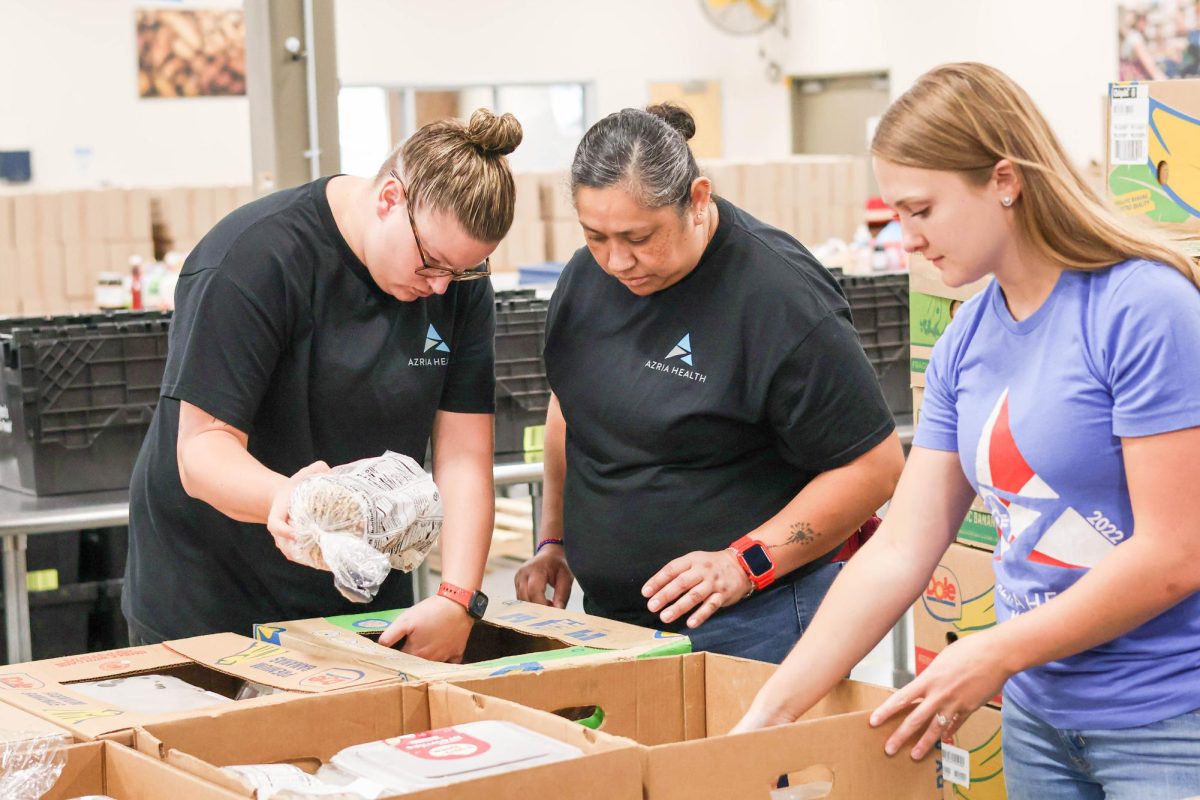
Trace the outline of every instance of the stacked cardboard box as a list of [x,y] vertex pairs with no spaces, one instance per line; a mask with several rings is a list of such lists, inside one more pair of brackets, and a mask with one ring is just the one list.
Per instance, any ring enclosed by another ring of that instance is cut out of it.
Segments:
[[239,796],[196,776],[113,742],[90,742],[69,747],[48,756],[46,764],[49,777],[61,761],[61,772],[45,793],[38,796],[45,800],[67,800],[80,797],[149,798],[169,797],[178,800],[234,800]]
[[1169,80],[1110,84],[1107,110],[1106,187],[1110,198],[1120,212],[1162,228],[1183,239],[1193,256],[1200,256],[1200,80]]
[[0,195],[0,278],[6,290],[0,293],[0,313],[30,315],[89,310],[94,307],[94,288],[97,274],[108,270],[128,274],[131,256],[153,257],[150,232],[148,191],[113,189],[92,191],[49,193],[19,193]]
[[176,187],[153,190],[148,217],[152,220],[155,246],[160,254],[170,250],[187,252],[219,221],[230,212],[251,200],[253,196],[251,188],[247,186]]
[[566,263],[585,243],[583,233],[574,206],[570,190],[570,175],[565,172],[544,173],[540,176],[541,192],[540,210],[545,232],[546,244],[546,260],[555,263]]
[[[925,383],[925,372],[934,346],[963,302],[969,299],[987,286],[992,278],[988,277],[962,287],[950,287],[944,284],[936,267],[917,252],[909,258],[909,284],[911,361],[910,366],[913,395],[914,423],[919,426]],[[996,533],[992,518],[982,500],[977,496],[958,534],[958,539],[961,543],[990,550],[996,546]]]
[[867,166],[865,158],[845,156],[792,156],[784,159],[750,163],[707,161],[701,164],[701,172],[711,179],[716,193],[763,221],[780,228],[812,248],[834,237],[849,243],[862,219],[868,193]]
[[546,235],[541,216],[541,177],[534,173],[514,174],[516,193],[513,223],[508,233],[491,256],[492,269],[496,272],[511,271],[521,266],[540,264],[546,260]]

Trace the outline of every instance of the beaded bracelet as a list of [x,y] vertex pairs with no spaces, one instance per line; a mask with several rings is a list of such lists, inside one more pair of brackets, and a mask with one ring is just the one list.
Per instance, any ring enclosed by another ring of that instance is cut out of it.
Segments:
[[551,544],[560,545],[561,547],[564,543],[563,539],[559,538],[547,538],[539,541],[535,549],[535,555],[539,553],[544,546]]

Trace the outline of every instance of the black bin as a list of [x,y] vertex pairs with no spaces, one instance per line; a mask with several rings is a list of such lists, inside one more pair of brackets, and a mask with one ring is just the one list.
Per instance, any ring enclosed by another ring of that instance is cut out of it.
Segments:
[[127,488],[134,463],[157,403],[166,357],[169,314],[158,312],[116,312],[112,313],[0,320],[0,486],[38,495],[46,495]]
[[533,289],[497,293],[496,372],[496,432],[495,455],[503,460],[529,455],[540,460],[542,453],[541,441],[550,394],[543,358],[548,301],[537,298]]
[[[56,658],[89,652],[90,630],[100,594],[99,584],[94,583],[63,584],[55,590],[29,592],[29,606],[32,656],[33,660]],[[6,617],[0,613],[0,629],[6,632]]]
[[895,416],[912,414],[912,395],[910,385],[909,346],[910,341],[909,318],[909,289],[907,273],[892,273],[877,275],[847,276],[833,270],[848,301],[855,327],[868,358],[875,370],[888,406]]

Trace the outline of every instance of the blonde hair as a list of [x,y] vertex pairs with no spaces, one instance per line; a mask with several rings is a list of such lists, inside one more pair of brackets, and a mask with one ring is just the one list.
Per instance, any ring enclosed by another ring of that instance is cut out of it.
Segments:
[[921,76],[914,85],[891,105],[880,120],[870,150],[875,157],[900,165],[923,169],[959,172],[974,185],[986,184],[999,160],[1008,159],[1014,166],[1023,187],[1014,207],[1019,233],[1038,254],[1076,270],[1101,269],[1134,257],[1174,266],[1200,289],[1200,268],[1160,232],[1120,215],[1097,195],[1069,159],[1044,118],[1026,92],[1000,70],[978,63],[956,63],[939,66]]
[[516,189],[506,156],[520,144],[523,134],[520,124],[511,113],[495,116],[490,110],[481,108],[474,111],[468,123],[455,119],[441,120],[425,125],[391,153],[379,170],[376,180],[383,180],[394,170],[403,177],[408,198],[414,205],[452,213],[472,239],[482,242],[498,242],[506,235],[513,221]]

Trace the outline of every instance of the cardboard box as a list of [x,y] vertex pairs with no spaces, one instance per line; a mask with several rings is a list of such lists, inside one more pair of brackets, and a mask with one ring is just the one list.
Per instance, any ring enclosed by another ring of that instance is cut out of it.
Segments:
[[18,253],[14,247],[0,245],[0,315],[17,315],[21,313],[21,276],[18,260]]
[[558,263],[565,263],[573,257],[576,251],[585,246],[584,237],[580,223],[576,220],[545,222],[546,240],[546,261]]
[[[1007,796],[1004,780],[1002,749],[1001,712],[985,706],[973,713],[952,737],[942,741],[965,751],[969,786],[963,786],[943,779],[944,800],[1006,800]],[[942,755],[943,763],[949,757],[945,750]]]
[[130,241],[149,241],[152,237],[152,216],[150,200],[150,191],[146,189],[126,189],[125,198],[128,210],[128,228],[123,232],[122,239]]
[[589,730],[573,722],[498,699],[473,694],[447,684],[395,685],[295,699],[289,702],[255,708],[241,707],[212,719],[197,719],[149,724],[135,732],[135,749],[245,797],[257,797],[241,780],[220,771],[218,767],[260,763],[291,763],[311,773],[345,747],[480,720],[505,720],[579,748],[585,755],[570,760],[453,784],[443,788],[403,795],[414,800],[491,800],[552,795],[590,800],[641,800],[640,759],[632,742]]
[[902,797],[929,798],[941,796],[936,757],[913,762],[905,750],[893,758],[885,757],[882,744],[899,719],[880,729],[869,728],[868,714],[891,694],[891,689],[845,680],[796,723],[736,737],[726,735],[749,707],[756,693],[777,668],[772,664],[705,653],[670,658],[586,665],[560,671],[455,683],[474,692],[496,696],[569,718],[589,717],[602,720],[601,732],[630,738],[642,745],[644,787],[646,800],[768,798],[768,789],[784,774],[793,788],[806,779],[833,780],[832,798]]
[[12,196],[6,195],[0,195],[0,250],[14,247],[16,243],[14,233],[15,226],[14,217],[14,201]]
[[47,743],[55,742],[66,746],[77,741],[76,737],[66,729],[48,720],[16,707],[0,703],[0,748],[18,742],[27,742],[33,739],[44,739]]
[[733,162],[714,160],[699,163],[701,174],[709,178],[712,184],[712,190],[718,196],[740,207],[742,203],[744,190],[743,185],[742,165]]
[[[946,646],[957,639],[995,626],[993,557],[990,553],[958,544],[952,544],[940,561],[925,590],[913,608],[916,671],[919,675]],[[999,704],[1001,698],[998,694],[991,702]]]
[[910,289],[909,302],[910,306],[911,384],[915,387],[924,387],[924,374],[935,343],[941,336],[962,303],[984,289],[990,283],[991,275],[962,287],[950,287],[942,283],[940,272],[934,265],[918,253],[913,253],[908,256]]
[[45,313],[62,313],[67,311],[68,301],[67,297],[65,257],[63,245],[56,243],[43,244],[38,252],[37,267],[37,275],[40,286],[40,292]]
[[[24,709],[62,726],[83,740],[101,737],[130,741],[132,727],[149,721],[203,715],[219,715],[234,705],[222,704],[204,709],[158,715],[149,715],[107,705],[71,688],[73,683],[152,673],[169,675],[233,699],[248,681],[292,693],[322,693],[344,688],[392,681],[391,674],[363,665],[352,665],[321,654],[298,652],[231,633],[222,633],[169,642],[161,645],[135,647],[0,667],[0,701]],[[281,694],[241,701],[235,705],[279,702],[288,696]]]
[[1110,198],[1120,212],[1188,238],[1192,255],[1200,255],[1200,79],[1110,83],[1107,109],[1106,186]]
[[47,793],[41,795],[42,800],[66,800],[83,796],[103,795],[124,800],[160,800],[165,797],[174,800],[233,800],[237,795],[133,750],[108,742],[93,742],[65,748],[52,757],[63,763],[62,773]]
[[476,623],[469,638],[463,664],[450,664],[430,661],[383,646],[373,641],[403,610],[255,625],[254,637],[260,640],[302,650],[336,653],[338,657],[381,669],[408,680],[438,680],[450,678],[470,678],[562,668],[604,659],[646,658],[690,652],[690,641],[686,636],[658,631],[575,612],[514,600],[491,603],[483,620]]
[[547,260],[547,224],[539,219],[516,221],[503,241],[504,250],[501,257],[505,266],[511,269],[523,266],[542,264]]
[[569,172],[563,171],[543,173],[539,174],[541,218],[545,220],[578,220],[571,193]]

